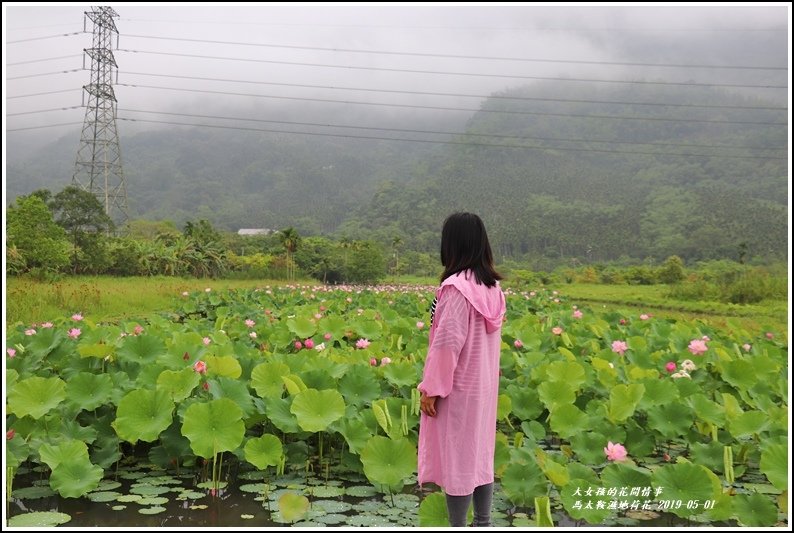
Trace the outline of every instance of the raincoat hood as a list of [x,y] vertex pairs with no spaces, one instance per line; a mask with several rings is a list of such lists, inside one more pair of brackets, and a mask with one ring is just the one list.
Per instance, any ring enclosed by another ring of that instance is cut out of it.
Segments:
[[483,284],[478,284],[474,274],[470,269],[450,276],[442,282],[438,295],[447,286],[453,286],[458,289],[475,309],[480,314],[485,318],[487,332],[492,333],[501,327],[506,310],[505,298],[497,280],[495,287],[488,287]]

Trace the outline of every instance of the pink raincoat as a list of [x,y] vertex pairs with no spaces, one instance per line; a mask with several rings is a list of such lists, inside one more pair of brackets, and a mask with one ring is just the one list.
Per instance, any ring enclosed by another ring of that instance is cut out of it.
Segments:
[[422,382],[416,387],[428,396],[439,396],[435,403],[436,417],[430,417],[422,413],[420,419],[418,455],[418,484],[433,482],[450,495],[459,496],[471,494],[477,486],[494,482],[494,458],[501,336],[501,327],[505,311],[505,299],[499,285],[489,288],[477,282],[471,270],[448,277],[436,292],[437,305],[431,330],[428,354],[425,363]]

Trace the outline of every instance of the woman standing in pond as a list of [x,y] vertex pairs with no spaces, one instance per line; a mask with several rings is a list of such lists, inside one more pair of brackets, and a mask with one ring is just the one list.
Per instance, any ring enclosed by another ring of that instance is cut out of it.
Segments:
[[483,222],[476,214],[455,212],[444,221],[441,242],[441,260],[444,270],[431,310],[430,342],[422,379],[418,387],[421,392],[418,458],[418,483],[433,482],[445,491],[451,526],[465,526],[466,516],[470,503],[474,502],[474,526],[489,527],[494,477],[494,458],[501,336],[501,327],[505,312],[505,299],[498,282],[502,277],[494,270],[492,253]]

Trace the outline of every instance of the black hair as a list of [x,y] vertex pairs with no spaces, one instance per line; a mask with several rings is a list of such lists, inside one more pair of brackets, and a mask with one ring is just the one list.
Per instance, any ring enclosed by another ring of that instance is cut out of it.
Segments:
[[445,269],[441,277],[442,282],[450,276],[468,269],[472,270],[478,284],[483,284],[489,287],[496,286],[496,281],[503,278],[494,268],[492,253],[485,227],[480,217],[473,213],[459,212],[448,216],[443,225],[440,250],[441,262]]

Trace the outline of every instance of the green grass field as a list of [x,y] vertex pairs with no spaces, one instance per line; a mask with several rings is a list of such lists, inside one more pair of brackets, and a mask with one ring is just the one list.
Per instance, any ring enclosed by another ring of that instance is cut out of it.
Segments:
[[[96,321],[111,321],[134,317],[145,317],[150,314],[170,310],[183,291],[219,290],[284,285],[286,281],[264,280],[229,280],[187,279],[168,277],[134,278],[90,277],[67,277],[55,282],[42,282],[24,278],[11,277],[6,279],[6,325],[27,324],[49,320],[80,312]],[[557,290],[565,297],[581,306],[596,306],[617,309],[636,309],[637,313],[651,313],[657,316],[682,320],[701,320],[716,327],[729,328],[737,322],[746,330],[756,333],[772,330],[787,334],[788,306],[786,301],[769,301],[754,305],[737,305],[711,301],[703,302],[672,300],[665,297],[666,286],[646,286],[582,284],[561,284],[550,288]],[[437,280],[430,278],[391,278],[383,281],[388,284],[436,284]],[[298,284],[316,284],[314,280],[297,280]]]

